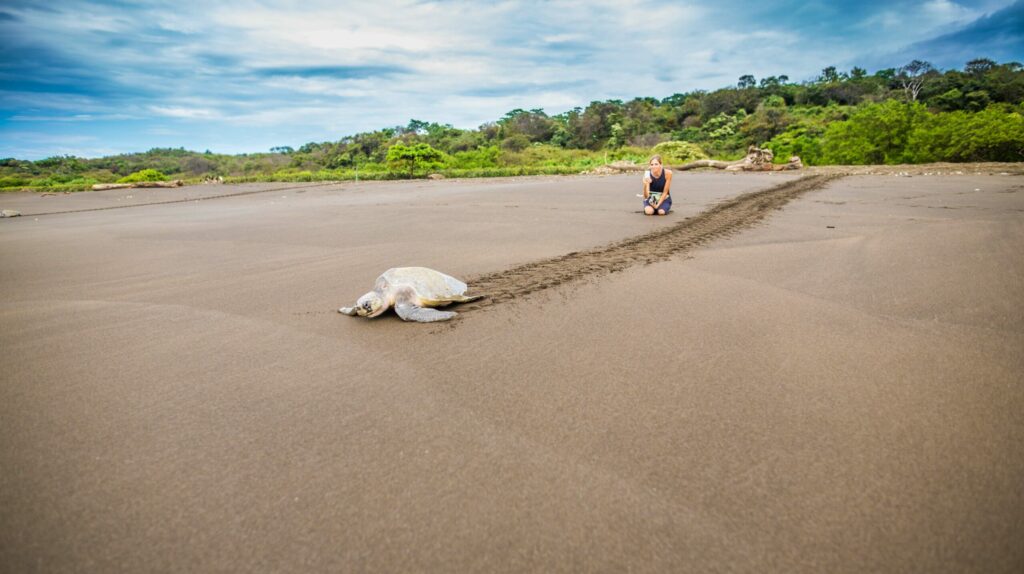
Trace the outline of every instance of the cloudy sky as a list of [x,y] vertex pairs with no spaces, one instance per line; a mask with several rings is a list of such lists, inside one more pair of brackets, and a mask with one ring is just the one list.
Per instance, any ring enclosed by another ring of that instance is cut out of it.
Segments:
[[473,129],[516,108],[541,108],[552,115],[599,100],[669,95],[700,89],[711,90],[735,84],[741,74],[762,77],[785,74],[793,81],[811,80],[827,65],[845,71],[857,65],[872,72],[923,58],[941,69],[958,69],[975,57],[1024,62],[1024,0],[904,0],[735,2],[731,0],[495,1],[375,1],[268,0],[76,1],[0,0],[0,156],[33,159],[66,154],[90,157],[168,147],[225,153],[263,152],[274,146],[299,146],[310,141],[335,141],[347,135],[408,123],[411,118]]

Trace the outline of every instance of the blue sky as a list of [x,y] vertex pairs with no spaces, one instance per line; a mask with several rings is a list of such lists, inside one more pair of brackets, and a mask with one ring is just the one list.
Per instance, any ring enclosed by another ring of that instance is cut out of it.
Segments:
[[310,141],[335,141],[347,135],[408,123],[411,118],[473,129],[516,108],[542,108],[552,115],[599,100],[654,96],[730,86],[747,73],[759,78],[784,74],[794,81],[810,80],[828,65],[845,71],[857,65],[872,72],[923,58],[941,69],[961,68],[971,58],[1024,62],[1024,0],[869,0],[848,3],[810,0],[765,2],[636,0],[591,1],[370,1],[366,2],[288,1],[74,1],[0,0],[0,156],[33,159],[65,154],[92,157],[170,146],[227,153],[263,152],[274,146],[299,146]]

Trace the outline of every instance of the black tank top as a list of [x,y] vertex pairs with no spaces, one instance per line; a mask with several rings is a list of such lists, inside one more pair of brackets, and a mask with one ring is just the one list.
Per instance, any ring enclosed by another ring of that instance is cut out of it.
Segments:
[[652,172],[651,176],[652,180],[649,187],[650,192],[659,193],[663,192],[666,181],[666,172],[663,168],[660,177],[655,178]]

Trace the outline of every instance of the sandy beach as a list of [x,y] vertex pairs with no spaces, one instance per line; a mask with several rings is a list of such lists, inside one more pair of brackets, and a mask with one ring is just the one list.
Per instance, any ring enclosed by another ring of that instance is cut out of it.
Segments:
[[[0,349],[0,570],[7,572],[622,572],[1021,572],[1024,558],[1024,178],[996,173],[847,175],[812,173],[678,173],[669,217],[642,217],[636,175],[423,181],[220,185],[48,195],[0,194],[0,206],[23,214],[0,222]],[[429,266],[463,279],[488,298],[455,308],[457,320],[433,324],[404,323],[391,313],[373,321],[340,315],[386,268]]]

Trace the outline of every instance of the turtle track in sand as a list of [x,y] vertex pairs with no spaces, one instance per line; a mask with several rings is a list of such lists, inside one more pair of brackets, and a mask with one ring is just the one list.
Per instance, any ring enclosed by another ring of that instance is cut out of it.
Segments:
[[708,210],[674,225],[607,245],[525,264],[505,270],[470,278],[470,293],[485,295],[483,299],[461,306],[466,310],[478,309],[512,300],[523,295],[548,289],[596,275],[617,272],[638,264],[647,264],[668,259],[715,239],[727,236],[754,225],[790,201],[806,193],[824,188],[828,183],[842,177],[838,173],[806,176],[767,189],[746,193],[719,203]]

